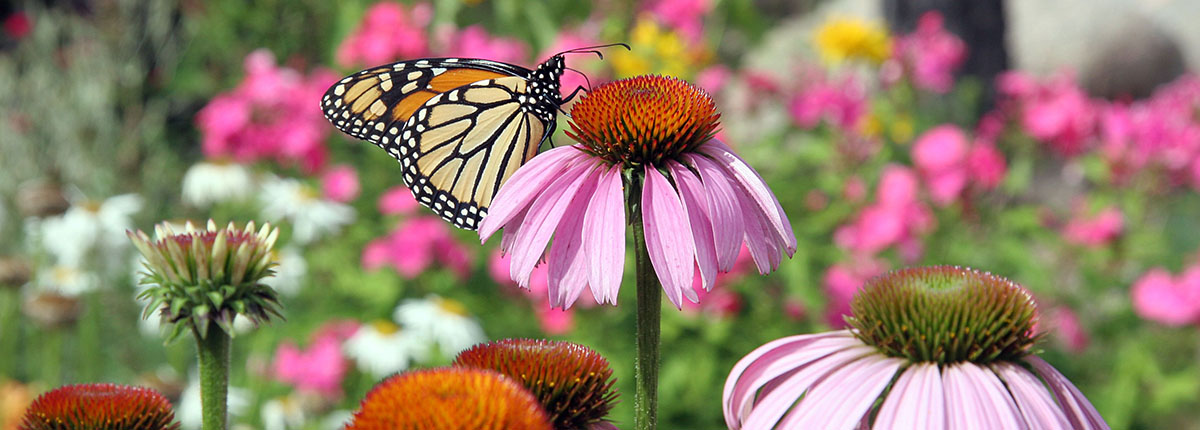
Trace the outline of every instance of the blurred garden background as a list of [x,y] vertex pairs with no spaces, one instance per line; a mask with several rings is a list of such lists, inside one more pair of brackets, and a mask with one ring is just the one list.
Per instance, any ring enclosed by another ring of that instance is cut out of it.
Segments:
[[[275,279],[286,318],[258,328],[242,323],[235,338],[231,401],[236,429],[337,429],[374,383],[399,370],[447,364],[458,350],[483,340],[522,337],[568,340],[591,346],[611,360],[623,400],[611,417],[620,428],[632,422],[633,291],[629,272],[617,307],[581,304],[567,311],[548,309],[544,268],[525,292],[509,281],[497,239],[481,246],[475,234],[454,229],[411,199],[394,159],[371,145],[336,132],[317,108],[320,96],[333,81],[358,69],[400,60],[441,56],[486,58],[532,67],[556,51],[624,41],[632,50],[607,49],[605,59],[570,55],[567,65],[585,72],[593,84],[640,74],[678,75],[710,91],[722,112],[722,138],[763,175],[789,215],[800,244],[796,255],[770,276],[758,276],[748,258],[695,305],[664,309],[660,414],[663,429],[722,429],[721,388],[733,363],[757,346],[783,336],[843,327],[850,296],[863,281],[892,268],[933,264],[963,265],[1007,276],[1032,290],[1041,306],[1042,356],[1078,385],[1115,429],[1200,429],[1200,35],[1200,4],[1187,0],[1068,1],[662,0],[633,1],[375,0],[103,0],[9,1],[0,5],[0,430],[14,429],[26,404],[42,392],[66,383],[113,382],[154,387],[173,400],[185,429],[200,425],[194,346],[186,337],[166,345],[156,318],[142,319],[135,273],[141,268],[125,232],[164,221],[271,222],[283,230]],[[570,71],[562,79],[567,94],[586,81]]]

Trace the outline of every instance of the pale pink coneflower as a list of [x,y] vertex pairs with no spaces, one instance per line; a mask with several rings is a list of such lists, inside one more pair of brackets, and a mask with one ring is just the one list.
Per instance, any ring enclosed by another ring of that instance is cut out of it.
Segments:
[[1084,395],[1050,364],[1034,355],[1033,344],[1042,336],[1035,331],[1038,316],[1036,303],[1025,289],[1007,279],[969,269],[942,266],[904,269],[885,274],[866,283],[853,300],[850,329],[782,338],[756,349],[736,364],[726,382],[723,399],[725,420],[730,429],[816,428],[823,429],[1105,429],[1110,428]]
[[[705,290],[711,290],[718,273],[732,270],[744,242],[761,274],[777,269],[784,255],[793,255],[797,243],[787,216],[763,179],[728,146],[712,137],[719,123],[713,100],[702,90],[677,78],[641,76],[608,83],[585,95],[573,107],[569,136],[581,144],[556,148],[543,153],[518,170],[499,191],[478,232],[484,241],[503,227],[502,251],[512,254],[510,278],[525,287],[552,237],[547,260],[550,303],[559,307],[570,307],[585,289],[590,289],[597,302],[615,304],[624,266],[626,216],[633,217],[635,242],[644,241],[651,265],[669,300],[679,309],[685,296],[694,302],[699,300],[692,286],[696,266]],[[626,213],[626,189],[631,209]],[[644,223],[644,236],[638,227]]]

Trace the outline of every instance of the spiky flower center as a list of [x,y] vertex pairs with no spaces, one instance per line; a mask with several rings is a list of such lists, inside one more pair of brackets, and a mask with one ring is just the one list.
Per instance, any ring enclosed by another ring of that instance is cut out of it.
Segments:
[[443,430],[491,430],[514,429],[547,430],[552,428],[544,412],[533,395],[514,381],[498,373],[488,370],[455,367],[431,369],[401,373],[384,380],[368,393],[346,430],[438,429]]
[[980,364],[1020,358],[1030,353],[1032,346],[1039,336],[1033,331],[1038,318],[1036,304],[1031,296],[1024,288],[1005,278],[967,268],[936,266],[904,269],[890,272],[868,281],[850,303],[853,315],[848,321],[859,339],[890,356],[904,358],[914,362],[933,362],[943,364],[967,361]]
[[109,384],[83,384],[64,386],[43,394],[34,401],[27,410],[20,430],[177,430],[180,426],[174,423],[174,414],[168,400],[156,391],[147,388]]
[[693,151],[701,144],[711,139],[718,125],[719,115],[710,96],[701,89],[677,78],[658,76],[638,76],[604,84],[585,95],[572,107],[569,136],[584,145],[587,151],[613,164],[635,167],[646,164],[657,165],[663,161],[677,158],[681,154]]
[[521,383],[535,395],[548,413],[556,429],[581,429],[603,420],[615,404],[617,395],[612,388],[615,381],[608,361],[595,351],[582,345],[567,342],[527,339],[506,339],[499,341],[480,344],[462,352],[455,360],[454,365],[495,370]]

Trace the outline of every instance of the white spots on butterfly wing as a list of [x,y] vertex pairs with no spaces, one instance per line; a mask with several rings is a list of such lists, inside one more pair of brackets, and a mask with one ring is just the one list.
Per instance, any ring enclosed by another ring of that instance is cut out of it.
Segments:
[[[416,90],[418,86],[418,82],[414,80],[411,80],[401,87],[401,92],[405,94],[411,93]],[[418,71],[413,73],[419,73]]]
[[434,75],[439,75],[443,73],[448,69],[445,68],[432,68],[431,70]]
[[408,74],[406,78],[406,79],[410,81],[414,81],[421,77],[423,75],[423,71],[413,71],[409,73]]

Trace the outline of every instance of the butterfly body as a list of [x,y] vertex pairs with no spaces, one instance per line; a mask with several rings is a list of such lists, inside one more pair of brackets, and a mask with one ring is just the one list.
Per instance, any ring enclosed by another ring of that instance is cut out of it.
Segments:
[[556,114],[563,101],[559,89],[559,80],[565,68],[562,55],[555,55],[532,70],[505,63],[479,59],[440,58],[406,61],[367,69],[349,76],[332,85],[322,99],[321,106],[325,115],[336,127],[350,135],[370,142],[382,148],[401,163],[404,181],[418,201],[458,227],[473,230],[477,228],[500,185],[523,164],[537,154],[539,145],[554,131]]

